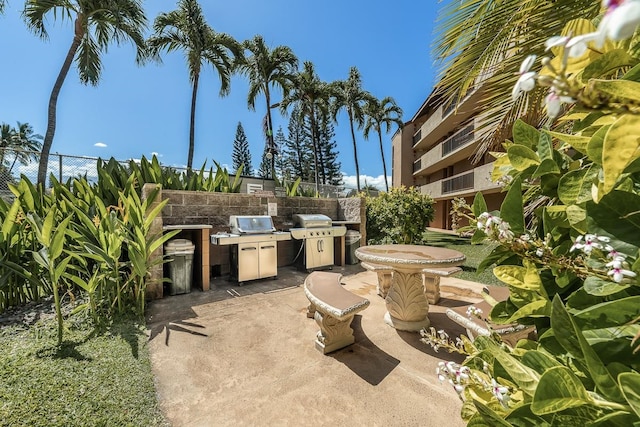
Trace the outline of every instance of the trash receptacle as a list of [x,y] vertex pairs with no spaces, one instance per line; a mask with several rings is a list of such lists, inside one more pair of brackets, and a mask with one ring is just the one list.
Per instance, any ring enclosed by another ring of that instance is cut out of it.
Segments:
[[170,295],[182,294],[191,292],[193,267],[193,258],[195,246],[191,241],[184,239],[176,239],[168,241],[165,247],[165,253],[172,261],[169,262],[169,267],[171,283],[169,291]]
[[347,230],[345,238],[345,262],[348,264],[357,264],[359,261],[355,254],[355,250],[360,247],[360,242],[361,236],[360,232],[353,230]]

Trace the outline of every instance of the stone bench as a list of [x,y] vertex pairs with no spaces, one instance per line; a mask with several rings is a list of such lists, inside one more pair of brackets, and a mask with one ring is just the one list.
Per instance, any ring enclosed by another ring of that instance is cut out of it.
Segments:
[[393,268],[388,266],[384,266],[384,265],[361,262],[362,267],[377,274],[378,281],[377,288],[377,292],[382,298],[386,298],[387,295],[392,282],[393,272]]
[[[523,325],[515,323],[511,324],[496,324],[488,320],[482,320],[489,318],[493,305],[485,300],[477,303],[453,308],[448,308],[445,313],[449,318],[466,329],[467,335],[471,340],[478,336],[489,336],[493,333],[499,335],[501,339],[509,345],[514,346],[521,339],[537,339],[535,327],[530,325]],[[488,295],[492,303],[503,301],[509,297],[509,289],[506,287],[488,286],[483,289],[483,294]],[[467,310],[471,305],[482,311],[482,319],[472,316],[467,316]]]
[[314,318],[320,329],[317,334],[315,343],[316,349],[325,354],[332,352],[352,344],[356,342],[350,325],[355,315],[369,306],[370,300],[354,294],[345,289],[340,282],[342,276],[338,273],[315,271],[307,276],[304,283],[304,291],[310,303],[306,317]]
[[430,268],[426,268],[422,270],[423,284],[426,296],[429,304],[437,304],[440,299],[440,277],[448,277],[463,270],[459,267],[452,266],[454,267]]
[[[444,267],[440,268],[426,268],[422,270],[423,284],[426,297],[430,304],[437,304],[440,299],[440,277],[447,277],[463,270],[459,267]],[[378,285],[377,289],[378,293],[382,298],[386,298],[393,279],[393,268],[388,266],[377,264],[362,262],[361,266],[370,271],[376,272],[378,279]]]

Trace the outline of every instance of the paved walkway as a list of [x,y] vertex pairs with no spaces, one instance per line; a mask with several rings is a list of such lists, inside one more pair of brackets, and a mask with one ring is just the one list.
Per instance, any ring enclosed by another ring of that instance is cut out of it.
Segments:
[[[241,287],[220,278],[213,279],[210,292],[197,291],[154,301],[150,306],[148,319],[151,357],[161,409],[173,426],[299,426],[463,426],[459,415],[461,403],[452,387],[438,382],[434,369],[441,360],[461,360],[459,356],[433,352],[429,346],[421,342],[417,333],[398,331],[384,324],[385,303],[376,293],[376,276],[356,265],[333,269],[343,274],[346,289],[370,299],[371,306],[356,316],[352,325],[357,340],[354,345],[325,356],[313,348],[317,325],[306,317],[307,300],[301,287],[306,274],[287,267],[279,269],[279,279],[250,282]],[[439,305],[430,307],[430,318],[433,326],[447,330],[454,336],[464,331],[445,316],[445,307],[461,305],[477,300],[479,284],[448,278],[441,281],[443,297]]]

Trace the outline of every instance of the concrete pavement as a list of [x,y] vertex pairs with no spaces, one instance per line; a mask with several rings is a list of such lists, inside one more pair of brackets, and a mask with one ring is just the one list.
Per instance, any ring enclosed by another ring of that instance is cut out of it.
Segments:
[[[421,342],[419,334],[397,331],[384,323],[385,303],[376,293],[377,276],[356,265],[334,268],[334,272],[343,273],[344,287],[371,300],[370,306],[353,319],[356,344],[324,356],[313,347],[318,328],[314,320],[306,317],[307,301],[302,286],[306,274],[291,267],[279,268],[279,279],[248,282],[242,288],[223,278],[213,278],[209,292],[195,290],[189,294],[172,296],[150,303],[148,319],[151,358],[161,410],[174,426],[285,426],[302,424],[320,426],[463,426],[460,416],[461,401],[449,384],[440,384],[434,372],[440,360],[463,360],[445,352],[434,353],[429,346]],[[449,320],[443,312],[447,307],[467,304],[477,300],[481,285],[452,278],[442,278],[441,285],[443,299],[439,304],[430,306],[429,316],[434,327],[447,330],[452,337],[464,332],[462,328]]]

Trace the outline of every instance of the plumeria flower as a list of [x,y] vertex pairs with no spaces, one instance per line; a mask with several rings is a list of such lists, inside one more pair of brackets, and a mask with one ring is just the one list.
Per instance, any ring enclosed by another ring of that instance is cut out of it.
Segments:
[[623,269],[624,258],[620,257],[617,257],[605,265],[612,269],[606,273],[607,275],[612,276],[613,280],[617,283],[621,283],[625,276],[628,277],[636,277],[636,273],[629,270]]
[[610,0],[602,3],[608,9],[597,29],[598,36],[596,42],[596,46],[602,46],[606,38],[616,41],[623,40],[631,37],[640,23],[640,0],[634,0],[619,1]]
[[530,55],[522,62],[519,73],[519,77],[512,91],[512,99],[515,101],[518,97],[522,91],[528,92],[532,90],[535,86],[535,80],[536,72],[529,71],[535,62],[536,58],[536,55]]
[[507,394],[509,390],[508,388],[499,384],[493,378],[491,381],[491,389],[492,393],[503,406],[506,408],[509,397]]

